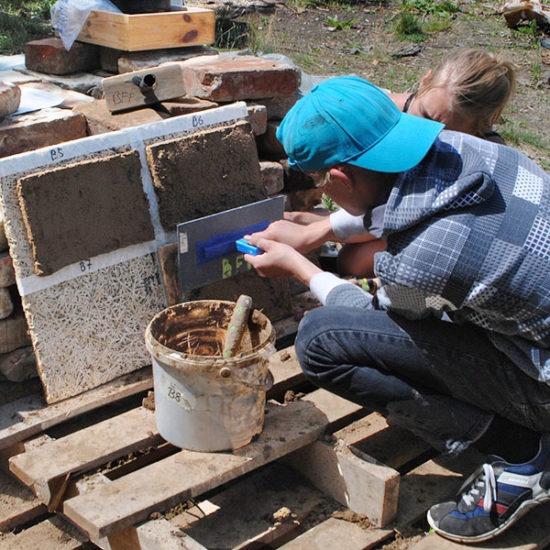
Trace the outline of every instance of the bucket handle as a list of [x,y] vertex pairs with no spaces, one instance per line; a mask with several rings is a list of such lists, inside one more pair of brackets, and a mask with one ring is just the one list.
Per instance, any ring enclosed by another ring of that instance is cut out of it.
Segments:
[[268,372],[267,381],[263,384],[252,384],[244,380],[238,376],[233,376],[235,371],[229,367],[225,366],[219,370],[220,377],[221,375],[224,379],[232,375],[234,380],[249,388],[256,390],[262,390],[267,391],[273,386],[274,380],[272,373],[268,369],[267,374]]

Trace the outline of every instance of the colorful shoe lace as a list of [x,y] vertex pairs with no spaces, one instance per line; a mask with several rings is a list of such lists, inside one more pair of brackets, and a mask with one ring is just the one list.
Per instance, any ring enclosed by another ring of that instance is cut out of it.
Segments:
[[491,462],[484,464],[466,480],[459,492],[458,502],[447,502],[432,506],[427,515],[428,522],[435,532],[444,537],[459,542],[481,542],[492,538],[501,533],[533,507],[550,499],[550,434],[545,434],[541,440],[539,451],[535,458],[523,464],[511,464],[498,457],[492,457]]

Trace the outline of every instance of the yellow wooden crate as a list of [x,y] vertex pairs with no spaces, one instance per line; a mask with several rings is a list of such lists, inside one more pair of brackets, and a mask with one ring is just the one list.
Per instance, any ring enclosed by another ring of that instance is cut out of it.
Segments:
[[215,14],[213,10],[191,7],[183,11],[176,11],[133,15],[103,11],[92,11],[77,39],[80,41],[126,51],[138,51],[210,44],[215,41]]

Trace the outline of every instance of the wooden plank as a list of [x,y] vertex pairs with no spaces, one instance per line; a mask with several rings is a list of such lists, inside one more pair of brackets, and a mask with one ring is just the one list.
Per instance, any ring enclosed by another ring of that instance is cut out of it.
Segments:
[[53,510],[65,491],[70,474],[90,470],[109,461],[147,446],[159,443],[162,439],[157,430],[154,411],[139,407],[103,421],[59,439],[51,441],[33,450],[16,455],[10,459],[10,471],[35,491],[40,500]]
[[6,532],[47,512],[46,508],[27,487],[23,485],[12,476],[0,471],[0,532]]
[[[268,366],[274,378],[274,384],[268,395],[272,397],[276,395],[283,395],[285,391],[298,385],[306,381],[305,376],[297,360],[294,346],[290,346],[277,352],[270,357]],[[278,330],[276,326],[277,335],[279,335]]]
[[278,463],[272,463],[224,489],[204,502],[200,502],[192,509],[171,519],[173,525],[183,528],[187,534],[206,547],[221,550],[243,550],[247,548],[257,548],[261,545],[268,545],[288,533],[300,528],[301,523],[316,506],[327,502],[327,497],[312,487],[295,470]]
[[81,41],[126,51],[139,51],[208,44],[214,43],[215,37],[215,14],[213,10],[191,7],[183,11],[166,12],[132,15],[102,11],[92,11],[77,39]]
[[145,367],[79,395],[51,405],[47,406],[42,395],[34,394],[4,405],[0,407],[0,448],[7,447],[38,433],[52,426],[104,405],[144,391],[151,388],[153,384],[151,371],[151,367]]
[[314,441],[324,430],[327,424],[327,417],[313,405],[305,402],[293,402],[286,406],[268,404],[265,425],[262,434],[250,444],[231,453],[204,453],[185,450],[117,480],[106,486],[99,487],[91,493],[65,501],[63,508],[65,515],[87,532],[96,540],[111,534],[146,518],[152,511],[165,509],[191,497],[198,495],[278,458]]
[[104,78],[102,84],[107,107],[112,112],[116,112],[145,105],[157,103],[164,100],[176,98],[185,95],[185,88],[182,69],[180,63],[167,63],[161,66]]
[[302,400],[313,404],[322,411],[327,416],[328,422],[328,427],[332,429],[336,429],[359,415],[364,414],[364,408],[333,393],[323,389],[318,389],[305,396]]
[[333,518],[329,518],[293,540],[279,547],[280,550],[324,550],[337,547],[340,550],[367,550],[379,544],[387,538],[391,534],[391,530],[384,533],[379,530],[367,530],[362,528],[358,525],[344,520]]
[[53,517],[16,534],[9,534],[0,539],[0,550],[37,550],[35,549],[76,550],[82,548],[82,544],[86,542],[86,537],[81,533],[77,529],[58,517]]
[[376,525],[382,527],[394,519],[397,513],[400,475],[397,471],[361,453],[358,457],[342,440],[335,444],[318,441],[287,456],[286,461],[310,480],[315,486],[355,512],[366,516]]
[[[475,544],[475,550],[493,550],[497,549],[516,550],[541,550],[547,548],[550,541],[550,504],[543,504],[534,509],[503,533],[489,541]],[[411,550],[452,550],[456,550],[474,547],[469,544],[456,543],[443,538],[434,533],[425,537],[408,549]]]

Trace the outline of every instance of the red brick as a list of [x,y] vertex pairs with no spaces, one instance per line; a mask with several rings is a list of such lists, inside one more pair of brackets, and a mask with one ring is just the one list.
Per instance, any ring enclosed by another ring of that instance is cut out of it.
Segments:
[[290,96],[270,98],[265,98],[257,99],[249,104],[257,104],[265,106],[267,110],[267,121],[278,120],[282,120],[286,114],[298,100],[297,94]]
[[89,135],[93,135],[105,133],[118,130],[129,127],[137,126],[161,120],[170,116],[169,114],[158,112],[151,108],[144,108],[116,113],[111,113],[107,107],[106,101],[102,99],[90,103],[82,104],[75,106],[73,111],[77,112],[84,116],[87,123],[87,127]]
[[5,288],[16,283],[12,260],[8,252],[7,251],[0,253],[0,288]]
[[253,132],[256,136],[261,135],[265,133],[267,128],[267,109],[262,105],[247,105],[247,109],[248,113],[247,118],[252,128]]
[[13,113],[18,110],[20,102],[21,91],[18,85],[6,84],[0,81],[0,120]]
[[99,67],[99,48],[96,46],[79,42],[75,42],[69,51],[65,49],[60,38],[54,37],[28,42],[25,49],[25,59],[26,67],[31,70],[48,74],[62,75],[85,71],[89,71]]
[[230,101],[271,97],[291,96],[296,93],[299,85],[300,78],[298,70],[284,63],[253,56],[227,55],[219,56],[201,56],[182,62],[185,85],[187,94],[216,101]]
[[0,157],[3,157],[80,138],[86,136],[86,120],[83,115],[72,111],[54,108],[50,108],[26,114],[11,117],[0,123]]
[[156,105],[154,108],[162,112],[168,113],[171,116],[179,116],[218,107],[218,103],[202,99],[186,96],[168,101],[164,101]]

